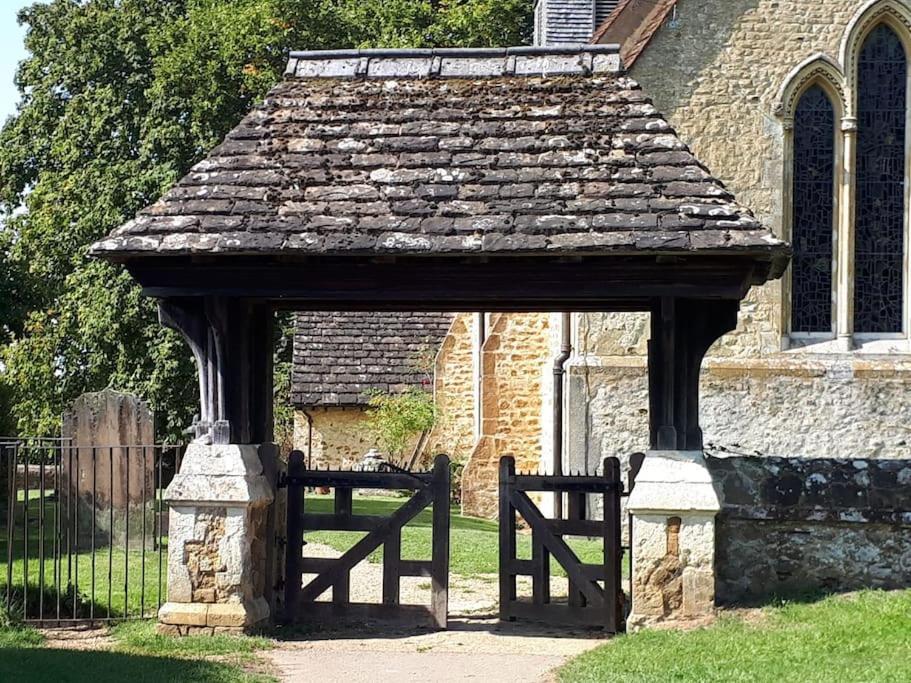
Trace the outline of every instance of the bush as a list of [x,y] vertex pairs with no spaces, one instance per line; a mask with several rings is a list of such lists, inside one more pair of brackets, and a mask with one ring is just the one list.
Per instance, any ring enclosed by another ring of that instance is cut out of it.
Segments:
[[435,423],[435,409],[432,398],[428,393],[419,389],[411,389],[402,393],[396,394],[377,392],[368,392],[368,426],[384,453],[393,458],[401,458],[405,448],[413,437],[432,428]]

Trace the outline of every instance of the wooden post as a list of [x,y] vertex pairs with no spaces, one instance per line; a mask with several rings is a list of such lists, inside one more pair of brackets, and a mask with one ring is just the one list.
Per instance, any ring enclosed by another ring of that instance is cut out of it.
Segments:
[[550,555],[540,537],[540,533],[533,531],[532,536],[532,560],[534,571],[532,579],[533,583],[533,600],[534,604],[542,605],[550,603]]
[[[349,487],[336,487],[334,491],[334,509],[336,516],[350,518],[353,513],[353,489]],[[350,571],[340,572],[338,579],[332,589],[332,602],[336,604],[344,604],[349,602],[350,590]]]
[[294,451],[289,455],[288,476],[287,524],[288,532],[286,551],[285,593],[285,608],[284,621],[289,622],[296,621],[299,605],[299,598],[302,587],[302,568],[303,534],[302,516],[303,512],[303,488],[300,484],[294,483],[294,478],[302,476],[304,471],[304,454],[299,451]]
[[[383,564],[383,591],[382,598],[385,605],[396,606],[400,601],[400,579],[401,557],[401,529],[393,529],[384,545]],[[432,533],[436,534],[435,527]]]
[[[567,520],[583,520],[585,517],[585,493],[579,492],[569,492],[567,496],[568,502],[568,509]],[[584,607],[586,604],[586,599],[579,586],[572,581],[569,581],[568,588],[568,602],[570,606]]]
[[607,486],[605,490],[603,502],[603,512],[604,534],[603,532],[605,575],[605,629],[611,633],[617,633],[620,629],[621,615],[621,555],[620,551],[621,539],[620,505],[621,487],[620,462],[616,457],[604,459],[603,472]]
[[270,613],[274,615],[276,611],[276,585],[278,577],[276,577],[276,544],[274,540],[285,529],[279,529],[277,523],[277,516],[278,498],[277,494],[278,472],[278,448],[276,444],[271,443],[261,445],[258,450],[260,459],[263,465],[263,473],[273,494],[273,502],[268,508],[265,525],[266,551],[265,582],[265,597],[270,607]]
[[209,296],[165,298],[159,301],[159,319],[162,324],[179,332],[189,344],[197,364],[200,401],[200,436],[208,432],[214,443],[261,444],[272,440],[272,344],[273,312],[269,302],[233,297]]
[[449,552],[450,524],[450,461],[447,455],[437,455],[434,463],[432,485],[434,489],[433,498],[432,559],[431,563],[432,585],[432,611],[435,624],[438,628],[445,629],[448,624]]
[[336,515],[352,516],[353,512],[353,489],[348,487],[336,487],[334,493],[334,511]]
[[702,360],[713,343],[724,334],[736,327],[739,300],[701,300],[664,297],[653,302],[651,314],[651,336],[648,347],[650,445],[653,450],[700,450],[703,445],[699,419],[699,377]]
[[516,514],[511,502],[511,488],[515,475],[515,459],[511,456],[503,456],[500,461],[499,470],[499,585],[500,619],[504,621],[514,621],[515,617],[511,616],[510,608],[516,597],[516,579],[511,566],[516,557]]

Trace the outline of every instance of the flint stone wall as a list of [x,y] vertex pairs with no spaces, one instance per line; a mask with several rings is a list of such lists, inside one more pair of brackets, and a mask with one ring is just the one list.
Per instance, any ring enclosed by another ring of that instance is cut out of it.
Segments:
[[709,457],[708,466],[722,494],[722,511],[716,521],[717,594],[719,601],[727,603],[821,591],[834,592],[867,588],[893,589],[911,587],[911,460],[831,459],[827,458]]
[[[741,453],[765,453],[763,457],[710,457],[710,467],[723,492],[723,510],[717,520],[718,601],[729,603],[821,590],[838,591],[869,587],[893,588],[911,586],[911,444],[905,427],[910,417],[907,363],[891,359],[836,357],[739,365],[731,360],[706,362],[701,381],[701,411],[706,443]],[[628,454],[648,448],[648,398],[645,365],[630,357],[623,364],[575,366],[571,372],[570,446],[574,463],[585,457],[592,467],[608,456],[620,456],[626,466]]]

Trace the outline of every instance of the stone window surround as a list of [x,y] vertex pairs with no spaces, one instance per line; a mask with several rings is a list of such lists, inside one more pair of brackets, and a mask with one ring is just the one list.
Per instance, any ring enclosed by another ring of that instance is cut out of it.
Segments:
[[[833,214],[833,312],[832,331],[819,333],[791,333],[791,271],[787,271],[782,281],[781,327],[782,331],[781,350],[791,353],[911,354],[911,218],[911,101],[907,109],[908,129],[905,166],[904,291],[904,330],[901,334],[854,333],[854,281],[853,277],[855,188],[853,168],[855,164],[857,144],[857,63],[859,53],[868,35],[880,25],[886,25],[894,31],[904,45],[911,65],[911,4],[905,0],[868,0],[857,12],[847,27],[841,45],[839,62],[822,53],[814,54],[792,70],[780,90],[775,113],[781,121],[783,132],[782,232],[786,240],[792,237],[793,193],[794,112],[801,97],[810,87],[819,86],[826,92],[835,110],[835,210]],[[911,87],[911,67],[907,77]]]

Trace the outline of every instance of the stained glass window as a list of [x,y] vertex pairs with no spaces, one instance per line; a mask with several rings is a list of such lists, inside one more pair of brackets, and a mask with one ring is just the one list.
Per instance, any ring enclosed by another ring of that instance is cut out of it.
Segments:
[[858,143],[856,177],[855,252],[855,331],[861,333],[882,333],[901,332],[903,327],[903,287],[905,140],[907,61],[903,46],[897,35],[888,26],[879,26],[872,32],[863,45],[858,62]]
[[792,332],[828,332],[832,330],[832,273],[833,251],[835,130],[835,112],[831,102],[820,86],[812,86],[801,98],[795,111],[794,124],[793,206],[792,315]]

